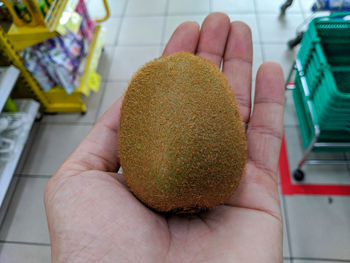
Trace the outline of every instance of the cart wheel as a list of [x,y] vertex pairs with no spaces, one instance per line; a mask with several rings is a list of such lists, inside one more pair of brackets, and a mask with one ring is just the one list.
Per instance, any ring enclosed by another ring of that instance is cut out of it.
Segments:
[[304,177],[305,176],[303,171],[302,170],[298,168],[299,169],[296,169],[293,173],[293,178],[297,181],[303,181]]
[[87,114],[87,111],[84,111],[80,113],[83,117],[84,116]]

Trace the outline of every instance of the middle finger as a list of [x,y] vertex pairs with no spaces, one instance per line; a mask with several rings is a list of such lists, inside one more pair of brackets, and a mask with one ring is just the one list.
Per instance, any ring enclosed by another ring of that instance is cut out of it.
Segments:
[[197,55],[207,59],[212,62],[217,66],[220,67],[222,59],[224,54],[226,43],[230,28],[230,21],[227,15],[220,13],[213,13],[207,16],[202,25],[197,51]]

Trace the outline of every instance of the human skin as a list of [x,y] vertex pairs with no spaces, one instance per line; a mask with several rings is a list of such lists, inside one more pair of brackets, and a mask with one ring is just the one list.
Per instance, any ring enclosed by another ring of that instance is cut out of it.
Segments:
[[[129,190],[121,174],[116,173],[120,166],[117,154],[119,121],[122,98],[116,101],[111,107],[97,122],[87,136],[73,153],[61,166],[46,186],[44,198],[51,243],[52,262],[85,262],[150,262],[154,263],[197,262],[282,263],[282,219],[277,182],[277,166],[283,129],[284,90],[282,69],[277,63],[267,62],[260,66],[256,78],[255,101],[251,102],[252,47],[251,32],[248,26],[241,22],[230,22],[228,17],[221,13],[213,13],[206,18],[201,28],[195,22],[185,22],[177,28],[164,50],[164,54],[186,51],[204,57],[219,66],[223,60],[222,70],[228,80],[240,106],[241,116],[246,129],[247,145],[247,162],[244,177],[236,193],[224,204],[205,213],[188,216],[163,216],[152,211],[137,200]],[[253,102],[254,110],[250,115]]]

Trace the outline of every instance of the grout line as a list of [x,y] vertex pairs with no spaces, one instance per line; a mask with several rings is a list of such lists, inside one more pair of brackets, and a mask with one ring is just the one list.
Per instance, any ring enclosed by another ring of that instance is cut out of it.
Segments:
[[[262,55],[262,61],[264,64],[265,60],[265,54],[263,46],[262,37],[261,28],[259,19],[257,9],[257,5],[256,0],[253,0],[254,6],[255,22],[256,20],[258,34],[260,42],[260,51]],[[254,58],[254,52],[253,54],[253,60]],[[254,41],[253,44],[254,46]]]
[[315,262],[313,261],[320,262],[318,261],[323,262],[323,261],[326,262],[330,262],[328,261],[337,262],[344,262],[349,263],[350,261],[350,260],[335,259],[327,258],[319,258],[303,257],[293,257],[290,259],[297,260],[311,261]]
[[284,124],[284,128],[299,128],[300,126],[296,124],[295,125],[291,124]]
[[113,46],[107,45],[107,47],[121,47],[125,48],[132,47],[157,47],[161,46],[161,43],[145,44],[140,44],[134,43],[136,44],[118,44],[117,46]]
[[[273,11],[257,11],[257,14],[268,15],[276,15],[277,18],[279,16],[280,8],[281,7],[277,7],[279,8]],[[292,10],[292,11],[287,9],[288,11],[288,15],[286,12],[286,16],[291,15],[302,15],[303,17],[303,13],[302,9],[301,11],[296,11]],[[277,11],[277,16],[276,14]]]
[[116,47],[118,45],[119,39],[121,33],[122,25],[123,25],[126,11],[129,1],[126,0],[124,4],[122,13],[120,17],[121,21],[120,22],[119,30],[116,37],[115,43],[114,43]]
[[49,246],[49,247],[51,246],[50,243],[46,243],[32,242],[28,242],[16,241],[12,241],[0,240],[0,243],[9,244],[13,244],[26,245],[41,246],[45,246],[45,247]]
[[[169,15],[168,12],[169,14],[168,8],[169,10],[169,0],[166,0],[165,11],[164,17],[163,26],[161,34],[161,41],[160,50],[164,45],[164,49],[166,44],[165,42],[166,42],[164,38],[165,38],[165,36],[167,24],[168,19],[167,19]],[[162,51],[161,54],[163,53]]]
[[[121,19],[120,24],[120,28],[117,34],[116,39],[114,44],[116,44],[112,47],[113,49],[113,53],[111,57],[111,61],[107,67],[107,74],[105,74],[105,78],[107,78],[108,79],[112,69],[112,65],[115,57],[116,55],[114,54],[116,54],[115,50],[118,45],[119,39],[121,32],[122,26],[124,19],[127,7],[127,6],[129,2],[126,0],[123,9],[122,14],[120,18]],[[100,109],[101,108],[98,108],[98,112]],[[104,94],[103,92],[102,97]]]
[[[346,152],[345,154],[344,152],[344,160],[350,161],[349,160],[349,159]],[[350,177],[350,165],[348,164],[346,166],[347,168],[348,174]]]
[[51,125],[61,125],[78,126],[90,126],[94,124],[94,122],[75,122],[63,121],[59,121],[55,122],[47,121],[48,122],[40,123],[39,126],[44,126],[48,124]]
[[162,17],[167,16],[166,12],[163,14],[158,14],[150,15],[134,16],[128,16],[120,17],[120,19],[122,18],[126,19],[125,18],[129,19],[130,18],[141,18],[139,19],[146,18],[164,18]]
[[93,124],[92,124],[93,126],[96,122],[98,118],[100,109],[102,103],[106,88],[107,84],[106,82],[101,80],[100,85],[99,92],[101,93],[98,104],[97,104],[94,118],[93,119]]
[[51,178],[53,175],[54,174],[50,175],[39,175],[29,174],[19,173],[15,175],[18,178],[40,178],[44,179]]
[[[229,14],[240,14],[244,15],[251,14],[272,15],[276,15],[276,13],[272,11],[262,12],[255,12],[257,13],[250,11],[220,11]],[[148,14],[136,15],[138,14],[132,15],[133,14],[122,16],[122,15],[110,17],[113,18],[123,18],[121,17],[130,18],[139,18],[158,17],[165,15],[161,13],[157,13],[155,14]],[[175,16],[201,16],[205,15],[205,16],[209,14],[208,12],[200,12],[196,13],[190,12],[186,13],[180,12],[178,13],[174,13],[168,14],[166,15],[170,17]],[[289,15],[302,15],[303,17],[303,12],[292,12],[294,13],[289,13]],[[212,12],[212,9],[209,9],[210,12]],[[286,16],[288,15],[287,13]]]
[[300,0],[298,0],[299,6],[301,10],[301,12],[303,16],[304,19],[307,18],[307,13],[305,11],[307,10],[304,10],[302,3],[302,1]]
[[288,247],[290,256],[291,258],[292,263],[293,261],[293,257],[292,248],[290,232],[288,216],[287,207],[286,203],[285,196],[281,195],[283,204],[284,212],[283,210],[285,217],[285,222],[286,226],[285,227],[287,235]]
[[[112,46],[116,46],[119,39],[119,37],[122,27],[124,20],[124,19],[123,15],[119,17],[120,21],[120,22],[117,29],[117,35],[114,41],[111,45]],[[128,5],[127,4],[127,1],[125,1],[124,6]],[[105,45],[103,46],[107,46],[109,45]],[[122,8],[125,9],[125,7]],[[109,33],[107,32],[106,32],[107,34]]]
[[156,42],[150,43],[141,44],[135,43],[130,43],[124,42],[123,44],[119,44],[118,47],[152,47],[161,46],[162,42],[161,40]]
[[[7,207],[6,208],[6,212],[5,210],[4,215],[2,219],[2,222],[0,222],[0,231],[3,227],[5,222],[9,211],[14,197],[18,187],[19,181],[20,180],[17,180],[14,187],[13,191],[8,203]],[[12,178],[11,182],[13,180]]]
[[115,83],[128,83],[128,80],[106,80],[105,82],[106,84]]
[[106,93],[107,85],[108,82],[106,80],[103,84],[103,88],[99,103],[98,104],[95,117],[94,118],[94,119],[95,124],[99,118],[99,115],[104,97],[105,93]]
[[[159,43],[161,44],[153,43],[155,44],[118,44],[117,48],[118,47],[122,47],[124,48],[131,47],[131,48],[138,47],[158,47],[163,45],[166,43],[163,41]],[[269,42],[253,41],[253,44],[257,45],[261,45],[261,46],[265,44],[276,45],[286,45],[286,49],[287,49],[287,45],[286,42]],[[117,46],[108,45],[104,46],[110,48],[114,48]]]

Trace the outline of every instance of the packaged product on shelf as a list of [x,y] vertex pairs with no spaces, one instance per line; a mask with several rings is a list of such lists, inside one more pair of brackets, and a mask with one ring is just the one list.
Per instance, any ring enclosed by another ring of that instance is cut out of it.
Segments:
[[62,47],[65,49],[69,56],[70,57],[73,59],[77,59],[86,55],[85,45],[84,41],[80,40],[79,41],[79,36],[76,35],[69,31],[68,32],[64,37],[60,37],[59,40],[62,41]]
[[25,142],[25,136],[27,132],[30,128],[30,120],[28,114],[20,112],[21,113],[1,113],[0,116],[0,160],[5,161],[11,160],[14,154],[18,151],[20,146]]
[[87,39],[89,43],[92,41],[94,34],[95,28],[95,24],[93,20],[90,17],[86,6],[84,0],[79,0],[79,1],[76,8],[76,12],[80,14],[82,17],[83,18],[82,21],[79,31],[81,32],[81,35]]
[[77,5],[76,10],[82,17],[82,22],[76,35],[68,30],[65,35],[56,37],[31,47],[27,48],[24,56],[23,56],[25,64],[27,68],[45,91],[49,91],[54,86],[58,86],[64,88],[67,93],[71,94],[77,86],[79,86],[80,80],[84,73],[86,60],[85,59],[89,52],[89,47],[93,38],[95,29],[95,25],[88,15],[87,9],[83,0],[80,0]]
[[71,58],[62,45],[63,41],[60,39],[61,37],[53,38],[40,44],[27,48],[24,58],[24,61],[27,68],[45,91],[47,91],[55,85],[63,87],[69,95],[73,92],[75,87],[74,78],[75,73],[79,65],[79,61],[75,58]]
[[33,76],[39,84],[46,92],[50,90],[55,84],[50,77],[48,73],[40,62],[40,58],[36,55],[36,53],[35,49],[26,49],[24,55],[23,60],[26,67],[32,74]]

